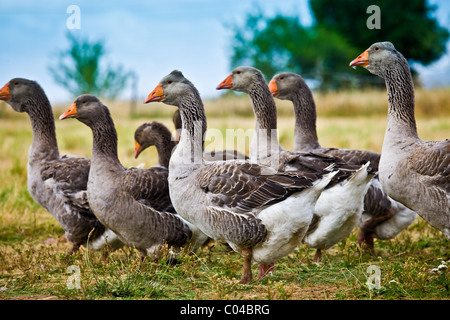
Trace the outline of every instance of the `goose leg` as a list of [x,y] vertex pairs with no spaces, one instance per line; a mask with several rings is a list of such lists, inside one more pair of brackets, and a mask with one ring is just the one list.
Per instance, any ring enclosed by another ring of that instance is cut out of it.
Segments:
[[374,237],[372,232],[369,232],[361,230],[360,231],[358,235],[358,242],[359,246],[364,250],[362,251],[373,253],[374,251]]
[[241,278],[240,283],[243,284],[248,284],[252,279],[251,265],[252,255],[252,248],[242,249],[243,263],[243,269]]
[[389,210],[385,211],[385,213],[373,218],[362,225],[360,231],[358,235],[358,243],[361,248],[365,251],[367,251],[373,254],[374,252],[374,231],[377,226],[391,218],[392,218],[395,213],[394,209],[390,208]]
[[72,243],[72,247],[69,253],[70,255],[74,254],[78,251],[80,247],[80,243],[74,243],[76,242]]
[[273,272],[274,270],[274,263],[269,263],[271,264],[260,264],[259,267],[259,273],[258,278],[260,279],[267,275],[268,274]]
[[320,262],[322,259],[322,250],[320,249],[316,249],[316,252],[314,258],[314,262]]

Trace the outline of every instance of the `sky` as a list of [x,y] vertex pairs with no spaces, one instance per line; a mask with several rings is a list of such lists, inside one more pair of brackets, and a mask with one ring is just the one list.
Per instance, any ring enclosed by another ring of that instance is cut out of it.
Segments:
[[[47,68],[55,62],[57,52],[68,47],[66,33],[70,32],[94,40],[103,40],[107,51],[107,62],[114,66],[121,65],[127,70],[133,70],[137,76],[138,82],[137,90],[138,100],[142,99],[153,90],[163,76],[175,69],[182,71],[185,76],[194,83],[204,99],[216,97],[222,93],[214,88],[231,72],[230,66],[232,30],[229,25],[242,24],[247,13],[254,11],[255,6],[259,6],[266,15],[284,14],[300,16],[301,22],[306,26],[312,23],[307,0],[171,0],[161,1],[149,0],[111,1],[89,0],[37,0],[5,1],[1,0],[0,5],[0,59],[1,63],[0,86],[17,76],[38,81],[44,89],[52,103],[64,103],[72,99],[70,93],[53,79]],[[436,85],[450,85],[450,43],[447,53],[438,61],[427,67],[416,66],[425,83]],[[436,14],[440,24],[450,29],[450,0],[430,0],[431,3],[439,5]],[[66,9],[74,4],[80,8],[80,22],[79,29],[69,29],[66,21],[74,14]],[[134,95],[129,86],[120,97],[126,99]]]

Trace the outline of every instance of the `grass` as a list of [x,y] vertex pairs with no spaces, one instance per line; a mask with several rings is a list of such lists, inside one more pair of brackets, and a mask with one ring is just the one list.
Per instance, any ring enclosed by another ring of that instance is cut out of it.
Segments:
[[[241,272],[242,258],[219,243],[211,248],[203,248],[195,255],[182,254],[178,265],[169,266],[164,259],[157,263],[146,259],[142,262],[136,250],[127,248],[112,252],[104,262],[101,252],[91,252],[83,249],[71,256],[67,255],[70,245],[61,238],[63,230],[52,217],[29,196],[26,184],[26,158],[32,135],[27,115],[13,112],[10,107],[2,103],[0,107],[0,218],[0,299],[37,299],[178,300],[317,300],[373,300],[450,299],[450,275],[447,266],[450,262],[449,243],[441,233],[431,227],[420,218],[392,240],[374,242],[377,250],[375,256],[362,252],[356,243],[357,229],[346,239],[325,252],[321,264],[313,263],[314,250],[303,246],[277,262],[275,272],[262,280],[243,285],[237,283]],[[386,123],[385,92],[343,93],[317,95],[318,119],[318,134],[322,145],[380,151]],[[130,118],[127,103],[109,103],[119,136],[119,156],[124,166],[136,166],[144,161],[148,167],[156,164],[156,151],[148,150],[138,159],[133,158],[133,131],[143,122],[157,120],[172,128],[171,118],[174,108],[160,104],[140,106]],[[449,89],[442,89],[432,92],[419,90],[417,95],[418,131],[423,139],[435,140],[448,138],[450,130]],[[229,128],[253,129],[254,122],[247,97],[229,97],[205,102],[209,128],[223,132]],[[89,129],[74,119],[62,121],[56,120],[58,143],[62,154],[67,153],[90,156],[92,143]],[[281,143],[288,149],[293,145],[293,122],[291,106],[282,102],[279,113],[279,134]],[[235,147],[212,139],[207,148]],[[379,270],[379,285],[371,287],[373,277],[372,268]],[[55,107],[55,116],[59,116],[68,105]],[[357,104],[365,111],[359,114]],[[257,275],[257,265],[252,272]]]

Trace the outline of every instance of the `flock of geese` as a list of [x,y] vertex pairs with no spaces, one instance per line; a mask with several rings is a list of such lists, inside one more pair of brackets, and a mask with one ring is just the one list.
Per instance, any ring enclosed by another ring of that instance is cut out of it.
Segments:
[[[0,99],[6,101],[16,112],[26,112],[30,118],[33,134],[27,167],[28,190],[35,200],[54,216],[63,228],[74,253],[82,244],[95,251],[106,247],[117,248],[126,245],[137,249],[144,256],[160,259],[161,247],[166,243],[176,255],[183,247],[195,251],[210,240],[226,243],[243,257],[241,283],[249,283],[252,279],[251,263],[259,264],[259,279],[274,270],[274,263],[302,244],[316,249],[315,260],[320,260],[322,252],[348,236],[355,226],[359,226],[358,242],[367,249],[373,250],[373,238],[390,239],[411,224],[418,215],[450,239],[450,141],[423,141],[418,137],[414,113],[414,88],[408,63],[390,42],[380,42],[373,45],[349,64],[353,67],[360,66],[385,79],[389,105],[387,126],[381,154],[372,151],[329,148],[320,145],[316,130],[316,109],[312,93],[300,75],[287,72],[276,74],[268,84],[258,69],[245,66],[236,68],[217,88],[245,92],[249,96],[256,120],[249,156],[233,150],[205,152],[203,138],[208,125],[201,97],[194,85],[177,69],[165,76],[143,103],[158,101],[178,107],[173,119],[179,135],[174,139],[167,127],[157,122],[143,124],[135,132],[135,158],[147,147],[156,146],[158,153],[158,165],[151,168],[126,168],[121,164],[117,151],[118,136],[109,110],[97,97],[85,94],[78,97],[59,119],[75,118],[93,130],[92,158],[59,154],[53,112],[46,94],[37,82],[19,78],[11,79],[0,91]],[[295,115],[294,150],[285,150],[278,142],[276,103],[274,98],[292,100]]]

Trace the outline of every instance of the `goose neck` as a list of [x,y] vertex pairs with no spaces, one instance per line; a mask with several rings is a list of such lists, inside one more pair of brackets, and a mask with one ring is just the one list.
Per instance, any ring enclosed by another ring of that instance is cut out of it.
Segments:
[[116,165],[121,166],[119,161],[117,152],[118,148],[118,138],[114,123],[111,117],[105,117],[99,119],[93,123],[91,127],[93,134],[93,145],[92,160],[93,164],[98,161],[104,161],[105,159],[109,162]]
[[27,106],[27,110],[30,120],[33,133],[33,138],[30,156],[36,156],[41,157],[43,156],[47,159],[55,159],[59,157],[59,154],[56,135],[54,116],[48,98],[44,97],[46,99],[31,99],[26,102]]
[[299,90],[294,93],[292,101],[294,106],[295,127],[294,128],[294,151],[311,151],[320,147],[317,135],[316,124],[316,107],[310,88],[306,90]]
[[253,135],[250,147],[250,158],[255,161],[264,163],[266,159],[272,158],[274,155],[278,155],[281,150],[283,150],[278,141],[277,122],[277,112],[275,102],[269,89],[266,83],[256,82],[248,92],[250,98],[256,121],[255,126],[255,134]]
[[203,104],[199,97],[189,97],[183,101],[183,103],[179,106],[181,119],[182,119],[182,128],[180,140],[174,153],[171,158],[171,162],[175,161],[187,165],[191,164],[196,165],[203,163],[204,137],[207,128],[206,117]]
[[256,129],[263,129],[269,131],[273,129],[277,129],[277,111],[275,102],[269,89],[267,85],[257,82],[252,86],[248,92],[256,120]]
[[386,70],[385,79],[387,90],[389,107],[388,110],[388,122],[386,132],[388,134],[394,134],[398,137],[409,137],[418,138],[414,110],[415,101],[414,100],[414,87],[409,67],[406,61],[399,64],[398,67],[390,70]]
[[161,140],[156,141],[155,146],[157,150],[158,154],[158,164],[167,168],[169,167],[169,164],[172,152],[176,144],[174,140],[172,140],[172,136],[169,134],[168,136],[164,135]]

